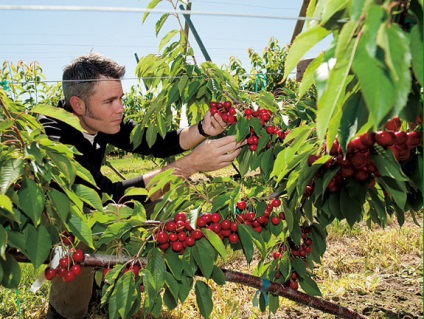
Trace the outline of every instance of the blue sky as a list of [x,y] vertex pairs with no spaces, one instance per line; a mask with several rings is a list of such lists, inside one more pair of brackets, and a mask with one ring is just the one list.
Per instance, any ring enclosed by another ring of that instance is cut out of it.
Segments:
[[[152,13],[143,25],[143,13],[95,12],[2,10],[0,14],[0,62],[7,61],[17,62],[22,59],[27,62],[38,61],[42,67],[48,81],[60,81],[63,67],[75,57],[93,51],[101,52],[127,67],[125,87],[135,83],[136,52],[141,57],[151,53],[157,53],[160,41],[168,30],[178,28],[177,19],[170,17],[167,21],[163,30],[156,39],[155,32],[155,25],[161,14]],[[263,51],[271,37],[277,38],[282,46],[289,43],[296,23],[295,20],[270,19],[243,17],[193,15],[192,20],[212,60],[219,65],[227,64],[231,55],[240,59],[244,65],[248,66],[248,47],[259,53]],[[192,0],[192,10],[200,12],[219,12],[255,15],[294,17],[298,16],[302,0],[273,1],[269,0],[254,1],[250,0]],[[151,0],[109,0],[35,1],[25,0],[6,1],[0,0],[0,5],[84,6],[139,8],[145,8]],[[194,48],[198,63],[205,61],[194,40],[191,36],[190,41]],[[317,56],[325,47],[325,43],[309,52],[308,57]],[[171,9],[171,5],[166,0],[155,8],[159,9]]]

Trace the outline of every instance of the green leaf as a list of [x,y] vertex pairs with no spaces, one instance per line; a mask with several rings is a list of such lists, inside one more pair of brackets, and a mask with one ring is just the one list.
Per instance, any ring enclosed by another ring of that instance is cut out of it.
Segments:
[[18,193],[19,201],[19,205],[24,212],[32,221],[34,225],[38,225],[40,221],[41,215],[44,209],[45,203],[45,197],[43,191],[39,185],[32,180],[26,178],[23,183],[21,188]]
[[399,207],[400,209],[404,210],[407,200],[407,191],[406,187],[405,182],[383,176],[383,177],[378,180],[378,181],[393,199]]
[[76,173],[76,169],[73,163],[69,158],[59,153],[46,148],[46,151],[51,160],[60,170],[67,178],[70,184],[73,184],[75,179]]
[[306,277],[299,277],[299,282],[301,287],[305,292],[307,294],[313,296],[320,296],[322,295],[316,282],[312,280],[309,276],[304,276]]
[[[153,9],[162,1],[160,0],[153,0],[148,4],[147,9]],[[148,10],[147,12],[145,12],[142,20],[143,24],[149,15],[150,13]]]
[[167,105],[170,105],[177,101],[180,97],[179,89],[178,86],[178,82],[175,82],[172,86],[167,97],[168,97],[167,101]]
[[18,263],[10,254],[6,254],[6,259],[0,259],[0,267],[3,271],[3,277],[1,283],[0,281],[0,285],[6,288],[14,288],[14,289],[18,288],[19,283],[21,278],[21,269]]
[[13,206],[12,202],[8,196],[1,194],[0,195],[0,215],[5,217],[11,220],[16,221],[17,221],[16,217],[14,215]]
[[154,144],[157,138],[157,132],[158,134],[157,128],[155,125],[151,125],[147,128],[146,133],[146,139],[149,146],[150,148]]
[[193,277],[182,276],[181,283],[179,287],[179,298],[182,303],[184,302],[190,293],[192,289],[193,283]]
[[195,242],[197,243],[193,248],[193,256],[203,275],[207,279],[209,279],[212,273],[214,265],[216,255],[214,250],[210,243],[205,239],[203,238]]
[[399,163],[395,158],[392,152],[388,150],[385,150],[380,147],[376,149],[378,154],[370,156],[373,162],[374,162],[379,171],[382,176],[386,176],[399,181],[409,181],[409,179],[404,173]]
[[379,31],[378,43],[381,46],[385,53],[385,61],[390,71],[390,75],[393,80],[393,83],[396,83],[395,88],[395,114],[399,114],[406,105],[407,103],[409,93],[411,89],[411,76],[410,72],[411,60],[411,54],[409,51],[409,44],[408,39],[400,27],[393,23],[390,27],[386,27],[386,25],[382,25]]
[[34,269],[38,269],[48,258],[52,245],[50,235],[47,229],[44,225],[41,225],[37,228],[30,224],[25,228],[24,232],[26,239],[25,248],[28,255],[34,267]]
[[164,275],[165,281],[165,283],[169,290],[172,296],[172,300],[176,303],[177,303],[179,294],[179,285],[177,281],[169,272],[165,272],[165,277]]
[[54,209],[56,209],[59,214],[59,215],[63,221],[67,221],[66,220],[70,211],[70,209],[71,203],[68,197],[63,193],[54,189],[47,191],[47,196],[51,199]]
[[[0,227],[0,258],[6,259],[6,254],[5,256],[6,249],[9,243],[8,240],[8,235],[5,229],[1,224]],[[0,277],[0,282],[1,280],[1,275]]]
[[104,244],[108,244],[115,240],[119,240],[121,237],[132,229],[132,225],[128,222],[127,221],[124,221],[120,222],[116,222],[112,224],[111,224],[106,228],[101,237],[98,241],[97,244],[99,247]]
[[180,30],[176,29],[168,32],[162,39],[159,46],[159,50],[160,52],[167,43],[168,45],[168,43],[174,36],[180,32]]
[[165,260],[166,264],[173,275],[177,280],[181,280],[181,277],[183,269],[183,265],[181,260],[179,257],[179,255],[174,253],[170,250],[165,255]]
[[319,56],[314,59],[308,66],[304,73],[302,80],[299,87],[299,99],[305,95],[314,82],[315,74],[319,66],[324,62],[325,52],[322,52]]
[[215,249],[221,256],[224,262],[226,262],[226,251],[223,242],[219,236],[214,232],[205,228],[203,228],[202,231],[203,232],[205,236]]
[[102,202],[97,192],[93,189],[82,184],[75,184],[74,186],[74,190],[76,194],[80,197],[80,199],[90,206],[95,208],[95,209],[99,211],[103,211],[103,207]]
[[156,293],[159,294],[163,286],[165,281],[165,277],[166,269],[165,260],[162,254],[159,250],[155,249],[151,249],[148,255],[148,263],[146,267],[146,269],[150,271],[152,274],[156,289]]
[[327,23],[335,14],[347,8],[348,4],[350,4],[352,0],[327,0],[323,10],[320,23],[323,24]]
[[200,311],[201,315],[207,319],[210,315],[213,309],[212,292],[211,288],[205,283],[202,281],[196,281],[195,288],[196,301]]
[[214,266],[214,267],[211,279],[212,278],[218,285],[224,285],[226,282],[226,278],[224,273],[220,267]]
[[361,184],[353,180],[348,182],[345,186],[341,188],[340,195],[340,208],[342,213],[351,227],[355,224],[353,223],[360,221],[362,217],[362,213],[364,208],[365,198],[368,186],[365,184]]
[[[115,288],[110,296],[109,301],[110,305],[113,305],[113,310],[117,312],[122,318],[127,318],[132,308],[133,304],[136,300],[138,295],[138,292],[135,286],[134,274],[132,272],[128,272],[118,279],[115,285]],[[108,310],[111,311],[111,308]]]
[[[165,13],[165,15],[164,13],[156,23],[156,37],[157,37],[164,24],[168,18],[169,17],[169,13]],[[144,23],[144,19],[143,17],[143,21]]]
[[297,258],[296,258],[291,262],[292,266],[297,273],[298,273],[299,277],[305,277],[307,274],[306,265],[304,260]]
[[71,214],[66,223],[66,224],[74,235],[81,241],[87,244],[89,247],[94,249],[92,235],[92,233],[85,216],[74,206],[71,206]]
[[[318,102],[318,107],[316,119],[317,119],[317,133],[319,141],[323,141],[326,133],[329,128],[331,121],[335,115],[342,107],[346,91],[346,88],[349,83],[349,75],[356,49],[353,45],[350,52],[345,55],[343,59],[337,60],[333,68],[330,72],[328,82],[328,86],[332,90],[326,90]],[[327,140],[327,144],[332,142]]]
[[249,227],[243,224],[240,224],[238,228],[238,232],[240,239],[240,240],[247,262],[250,263],[253,257],[254,249],[253,243],[249,230],[246,228]]
[[327,36],[330,34],[330,31],[319,25],[317,25],[299,34],[295,39],[292,45],[289,50],[286,60],[285,65],[284,77],[283,80],[286,80],[290,74],[299,62],[308,51]]
[[0,190],[2,194],[5,194],[9,187],[19,179],[24,173],[24,161],[20,158],[10,160],[6,161],[0,163]]
[[423,55],[422,57],[423,49],[423,37],[419,25],[415,25],[410,32],[410,50],[412,58],[412,67],[415,76],[421,86],[423,86]]
[[30,113],[35,113],[47,116],[63,122],[82,132],[86,132],[82,127],[80,123],[79,119],[76,115],[56,106],[38,104],[35,107],[31,108]]

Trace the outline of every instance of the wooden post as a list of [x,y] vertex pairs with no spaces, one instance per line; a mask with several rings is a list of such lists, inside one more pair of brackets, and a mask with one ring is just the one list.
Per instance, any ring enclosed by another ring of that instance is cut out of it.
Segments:
[[299,62],[297,66],[296,77],[296,81],[298,82],[302,81],[304,73],[308,66],[314,59],[312,58],[308,59],[306,59]]

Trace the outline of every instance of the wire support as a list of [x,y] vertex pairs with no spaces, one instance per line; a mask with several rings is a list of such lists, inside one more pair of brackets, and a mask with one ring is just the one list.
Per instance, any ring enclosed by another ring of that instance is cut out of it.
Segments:
[[30,5],[0,5],[0,11],[9,10],[39,11],[76,11],[80,12],[84,11],[89,12],[104,12],[127,13],[141,13],[164,14],[200,15],[213,16],[251,18],[267,19],[288,20],[317,21],[321,20],[317,18],[299,17],[300,16],[294,17],[275,15],[265,15],[241,13],[218,12],[187,10],[173,10],[151,9],[146,8],[114,7],[79,6],[52,6]]
[[[7,82],[10,84],[32,84],[47,83],[70,82],[89,82],[112,81],[116,81],[116,79],[107,79],[101,78],[103,79],[95,79],[73,80],[49,80],[27,81],[15,81],[13,80]],[[179,79],[185,76],[154,76],[137,78],[139,77],[126,77],[119,80],[121,81],[132,81],[139,80],[170,79]],[[241,78],[244,77],[255,77],[259,75],[258,73],[248,73],[244,74],[237,75]],[[285,75],[282,73],[268,73],[264,74],[260,73],[261,75],[266,77],[269,76],[278,76]],[[192,79],[197,78],[202,78],[207,79],[204,75],[200,75],[198,76],[191,76]],[[295,72],[291,72],[290,74],[295,74]],[[0,84],[1,86],[1,81]]]

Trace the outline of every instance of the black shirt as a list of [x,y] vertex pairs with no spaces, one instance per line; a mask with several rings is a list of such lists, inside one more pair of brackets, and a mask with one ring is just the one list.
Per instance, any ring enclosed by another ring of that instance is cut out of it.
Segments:
[[[182,153],[184,151],[179,144],[179,131],[171,131],[166,134],[164,138],[158,135],[155,143],[150,148],[144,136],[140,145],[134,149],[130,141],[130,133],[137,124],[132,120],[122,121],[120,131],[115,134],[107,134],[100,132],[95,136],[92,144],[83,133],[66,123],[49,117],[42,116],[38,119],[45,129],[46,133],[51,140],[74,146],[82,155],[75,155],[75,159],[92,174],[96,183],[99,188],[99,194],[104,192],[112,196],[115,201],[122,197],[126,189],[132,186],[139,187],[145,187],[142,176],[123,181],[113,182],[101,173],[101,168],[105,155],[107,145],[110,144],[122,150],[143,155],[151,155],[158,158],[163,158]],[[64,107],[63,102],[61,101],[58,107]],[[78,183],[84,183],[83,179],[78,179]]]

